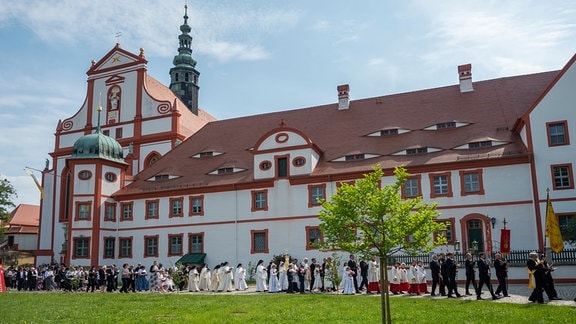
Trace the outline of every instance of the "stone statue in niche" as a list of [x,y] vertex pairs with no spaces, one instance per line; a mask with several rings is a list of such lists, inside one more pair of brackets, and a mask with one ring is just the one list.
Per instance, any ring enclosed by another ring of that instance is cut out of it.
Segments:
[[120,103],[120,88],[118,87],[113,87],[109,92],[108,101],[109,99],[109,110],[115,110],[119,109]]

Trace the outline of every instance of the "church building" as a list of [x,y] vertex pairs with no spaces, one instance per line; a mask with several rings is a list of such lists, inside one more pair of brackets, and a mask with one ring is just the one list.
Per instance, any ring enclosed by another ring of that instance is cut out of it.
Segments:
[[350,100],[351,86],[337,85],[333,104],[223,120],[217,120],[198,106],[199,76],[192,54],[190,30],[185,13],[169,87],[148,76],[144,51],[134,54],[117,45],[89,68],[86,98],[76,114],[57,123],[51,167],[42,171],[45,196],[41,203],[40,231],[36,264],[59,262],[78,265],[128,264],[160,262],[169,266],[184,257],[211,265],[225,261],[246,264],[288,252],[296,258],[328,256],[331,252],[318,251],[311,244],[322,239],[318,217],[320,199],[329,199],[341,182],[352,182],[371,171],[373,165],[380,164],[385,172],[382,184],[393,182],[393,168],[403,164],[411,175],[402,188],[403,197],[423,196],[424,200],[439,202],[440,220],[449,224],[446,234],[450,244],[461,242],[463,251],[472,247],[474,241],[481,251],[499,251],[499,229],[511,228],[511,249],[543,249],[547,188],[561,224],[576,216],[576,191],[574,187],[574,145],[570,140],[570,131],[576,129],[576,90],[576,55],[560,70],[473,82],[471,64],[457,66],[456,85],[355,100]]

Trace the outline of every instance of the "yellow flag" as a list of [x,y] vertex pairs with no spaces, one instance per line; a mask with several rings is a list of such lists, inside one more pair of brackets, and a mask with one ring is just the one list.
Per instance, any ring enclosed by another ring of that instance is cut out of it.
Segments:
[[559,224],[556,216],[550,199],[549,194],[547,194],[547,206],[546,215],[545,236],[549,238],[549,242],[551,249],[554,253],[559,253],[563,250],[564,246],[564,242],[562,236]]
[[44,190],[43,188],[36,177],[35,176],[32,171],[26,168],[27,169],[24,169],[25,172],[32,177],[36,185],[39,190],[41,195],[41,199],[44,199]]

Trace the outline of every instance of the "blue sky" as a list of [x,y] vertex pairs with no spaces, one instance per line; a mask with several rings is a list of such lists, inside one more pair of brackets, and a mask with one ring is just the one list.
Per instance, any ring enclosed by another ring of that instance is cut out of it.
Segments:
[[[192,29],[194,55],[200,75],[200,107],[219,119],[327,104],[337,102],[336,85],[349,83],[351,100],[458,84],[457,65],[472,63],[473,81],[561,69],[576,51],[576,1],[432,1],[424,0],[389,1],[295,0],[291,1],[189,0],[188,6],[189,23]],[[173,56],[177,53],[179,27],[182,23],[184,0],[147,1],[131,0],[2,0],[0,5],[0,177],[9,179],[19,193],[15,203],[39,204],[39,193],[31,178],[23,170],[25,166],[40,170],[54,148],[54,134],[58,120],[72,116],[81,106],[86,95],[86,73],[93,59],[98,60],[115,46],[117,31],[122,33],[120,40],[122,48],[137,54],[142,46],[148,61],[148,74],[167,85]]]

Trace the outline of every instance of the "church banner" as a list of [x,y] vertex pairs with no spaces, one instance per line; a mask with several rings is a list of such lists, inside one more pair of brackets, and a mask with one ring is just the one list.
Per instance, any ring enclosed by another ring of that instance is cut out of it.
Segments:
[[500,252],[505,254],[510,253],[510,229],[501,229],[500,248]]

